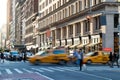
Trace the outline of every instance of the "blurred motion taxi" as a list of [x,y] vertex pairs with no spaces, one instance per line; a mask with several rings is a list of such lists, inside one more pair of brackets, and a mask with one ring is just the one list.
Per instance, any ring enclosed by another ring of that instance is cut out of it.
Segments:
[[34,64],[47,63],[54,63],[65,64],[69,61],[68,54],[64,51],[66,50],[58,49],[54,49],[56,50],[44,51],[40,51],[34,55],[29,57],[28,60],[30,63]]
[[90,52],[84,55],[84,57],[83,62],[88,64],[95,63],[104,63],[105,64],[109,62],[109,53],[107,52],[101,51],[97,51],[95,52]]

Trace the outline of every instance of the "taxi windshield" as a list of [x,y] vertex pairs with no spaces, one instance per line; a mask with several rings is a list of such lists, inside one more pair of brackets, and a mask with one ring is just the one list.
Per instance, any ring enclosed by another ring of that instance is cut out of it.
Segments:
[[90,56],[94,54],[94,52],[90,52],[86,54],[84,55],[86,56]]
[[40,55],[46,51],[39,51],[39,52],[34,55]]

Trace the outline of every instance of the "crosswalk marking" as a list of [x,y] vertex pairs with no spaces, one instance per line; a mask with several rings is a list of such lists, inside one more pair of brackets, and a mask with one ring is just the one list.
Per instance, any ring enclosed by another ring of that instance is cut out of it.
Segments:
[[23,69],[23,70],[29,73],[33,73],[33,72],[24,68]]
[[60,69],[50,67],[47,67],[53,70],[60,71],[65,71]]
[[54,72],[55,71],[44,68],[41,68],[39,69],[45,70],[50,72]]
[[60,67],[56,67],[63,70],[71,71],[75,71],[74,70],[66,68],[67,69]]
[[5,69],[8,74],[12,74],[11,70],[9,69]]
[[14,70],[18,72],[19,73],[23,73],[23,72],[16,68]]
[[42,70],[34,68],[30,68],[32,69],[40,72],[45,72]]
[[[6,73],[9,74],[13,74],[16,70],[17,73],[21,73],[21,74],[25,72],[28,73],[41,72],[39,73],[44,72],[54,72],[58,71],[62,72],[69,71],[74,71],[79,70],[79,67],[41,67],[37,68],[33,67],[31,68],[27,69],[29,68],[23,68],[17,69],[19,68],[7,69],[9,68],[3,69],[4,70],[0,71],[0,75],[4,74]],[[119,69],[114,69],[114,70],[110,68],[104,69],[106,68],[101,69],[103,68],[96,68],[90,67],[86,70],[89,71],[103,71],[107,70],[112,71],[120,71]],[[2,72],[3,72],[3,73],[2,74]],[[5,73],[4,73],[4,72],[5,72]]]

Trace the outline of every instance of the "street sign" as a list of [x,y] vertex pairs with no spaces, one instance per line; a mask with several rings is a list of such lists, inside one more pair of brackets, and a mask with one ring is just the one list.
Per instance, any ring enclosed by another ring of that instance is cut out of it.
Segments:
[[103,51],[107,51],[108,52],[112,51],[112,48],[103,48]]

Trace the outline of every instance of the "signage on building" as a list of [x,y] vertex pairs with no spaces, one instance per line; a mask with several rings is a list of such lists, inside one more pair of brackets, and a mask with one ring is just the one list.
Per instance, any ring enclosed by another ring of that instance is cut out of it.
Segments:
[[51,31],[49,29],[46,31],[46,35],[49,39],[51,35]]
[[103,51],[107,51],[108,52],[112,51],[112,48],[103,48]]
[[101,25],[106,25],[107,24],[106,20],[106,16],[105,15],[101,15],[103,16],[100,16],[100,21]]

